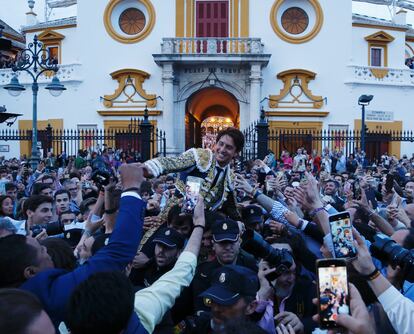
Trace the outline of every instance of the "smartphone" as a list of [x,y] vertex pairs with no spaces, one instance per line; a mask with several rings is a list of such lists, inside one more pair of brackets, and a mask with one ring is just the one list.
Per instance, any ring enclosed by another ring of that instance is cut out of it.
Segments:
[[368,201],[369,202],[371,202],[373,209],[376,210],[378,206],[378,205],[375,194],[375,190],[373,188],[369,187],[370,188],[365,189],[365,194]]
[[354,241],[352,231],[352,226],[349,212],[345,211],[343,212],[337,213],[329,216],[329,221],[331,232],[335,255],[336,258],[352,258],[356,256],[356,250],[354,245]]
[[349,290],[346,264],[345,260],[337,259],[319,259],[316,264],[317,268],[318,290],[318,295],[319,301],[318,312],[320,319],[320,329],[340,328],[336,321],[339,314],[350,314],[349,299]]
[[394,178],[392,174],[387,174],[386,177],[385,188],[387,193],[391,193],[393,190],[394,182]]
[[186,182],[185,195],[185,199],[183,207],[183,211],[188,214],[192,214],[196,205],[200,191],[203,179],[196,177],[188,176]]

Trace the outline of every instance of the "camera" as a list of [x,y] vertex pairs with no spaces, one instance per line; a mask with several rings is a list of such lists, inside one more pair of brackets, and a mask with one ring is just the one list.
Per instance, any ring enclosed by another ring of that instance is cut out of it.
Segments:
[[271,268],[276,268],[276,271],[265,276],[270,281],[274,280],[284,272],[288,270],[293,264],[293,259],[292,255],[288,250],[284,249],[276,249],[271,246],[268,242],[264,240],[260,234],[251,229],[247,229],[242,236],[243,241],[241,245],[242,249],[258,258],[261,258],[266,261],[270,264]]
[[387,237],[376,235],[374,237],[374,243],[371,244],[370,249],[372,255],[381,261],[385,263],[389,264],[394,268],[398,265],[403,269],[403,275],[404,279],[410,282],[414,282],[414,250],[408,250],[404,248],[398,244],[393,240]]
[[64,231],[62,224],[58,221],[56,222],[44,224],[37,224],[30,227],[30,229],[32,233],[32,237],[35,237],[41,233],[43,229],[45,229],[48,236],[55,235],[65,232]]
[[113,178],[114,178],[113,174],[110,172],[104,169],[97,169],[92,173],[91,178],[95,183],[96,185],[101,186],[107,186],[110,182],[112,177]]

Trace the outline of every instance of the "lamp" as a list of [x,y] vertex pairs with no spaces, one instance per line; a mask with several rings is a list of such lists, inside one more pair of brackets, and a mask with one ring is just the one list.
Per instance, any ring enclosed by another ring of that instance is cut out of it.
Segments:
[[359,105],[363,105],[365,106],[369,105],[369,104],[372,100],[374,96],[372,95],[361,95],[359,98],[358,103]]
[[45,88],[45,89],[49,90],[50,94],[55,97],[56,97],[60,96],[63,91],[66,90],[66,89],[63,84],[61,84],[57,76],[55,75],[52,80],[52,82],[48,84]]
[[[58,70],[57,63],[53,61],[49,50],[45,49],[43,44],[38,39],[37,35],[35,35],[32,42],[28,44],[28,47],[20,52],[15,63],[12,67],[12,72],[26,72],[32,79],[33,102],[32,111],[32,149],[30,162],[33,170],[37,168],[38,163],[40,159],[40,152],[37,145],[38,141],[37,116],[37,99],[39,87],[38,81],[39,77],[47,71],[53,71],[55,74]],[[14,76],[9,84],[3,87],[13,96],[17,96],[25,89],[19,82],[16,76]],[[54,96],[58,96],[62,91],[66,89],[60,82],[55,75],[51,83],[45,87]],[[34,6],[34,1],[28,1],[29,7]]]
[[5,88],[11,96],[16,97],[20,95],[22,91],[26,90],[25,89],[24,86],[20,84],[16,75],[14,75],[11,80],[10,83],[4,86],[4,90]]
[[361,95],[358,100],[358,104],[362,106],[362,110],[361,127],[361,151],[365,152],[365,136],[366,132],[365,123],[365,107],[369,105],[372,100],[374,96],[372,95]]

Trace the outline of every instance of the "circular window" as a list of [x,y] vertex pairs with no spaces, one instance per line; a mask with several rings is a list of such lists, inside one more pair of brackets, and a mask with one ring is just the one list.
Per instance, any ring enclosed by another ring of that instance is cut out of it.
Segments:
[[122,43],[135,43],[141,41],[149,35],[155,24],[155,10],[150,0],[110,0],[105,10],[104,17],[104,21],[105,27],[109,35],[114,39]]
[[275,33],[283,40],[289,43],[296,44],[308,42],[318,35],[323,25],[323,12],[318,0],[275,0],[270,13],[270,22]]
[[144,14],[139,9],[135,8],[129,8],[122,12],[119,18],[119,26],[123,32],[129,35],[135,35],[141,32],[144,28],[146,23],[146,19]]
[[296,35],[303,33],[307,28],[309,24],[309,18],[306,12],[302,8],[296,7],[291,7],[285,11],[282,15],[281,20],[282,26],[288,33]]

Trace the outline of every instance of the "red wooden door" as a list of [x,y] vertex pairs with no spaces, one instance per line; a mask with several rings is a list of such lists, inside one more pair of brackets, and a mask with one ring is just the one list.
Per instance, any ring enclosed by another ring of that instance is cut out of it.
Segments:
[[[197,1],[196,10],[196,37],[229,37],[229,2],[227,1]],[[197,52],[207,52],[207,42],[202,44],[203,51],[199,42],[197,48]],[[226,52],[226,43],[217,44],[218,52]]]

